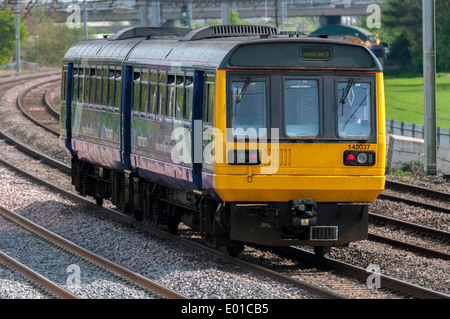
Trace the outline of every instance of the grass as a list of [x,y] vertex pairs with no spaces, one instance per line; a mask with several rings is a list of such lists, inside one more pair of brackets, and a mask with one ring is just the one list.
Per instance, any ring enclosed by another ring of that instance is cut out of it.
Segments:
[[[386,75],[385,83],[386,113],[386,118],[394,120],[423,125],[424,121],[423,94],[423,78],[420,76],[392,76]],[[444,128],[450,128],[450,74],[440,74],[437,75],[436,84],[437,112],[437,126]]]

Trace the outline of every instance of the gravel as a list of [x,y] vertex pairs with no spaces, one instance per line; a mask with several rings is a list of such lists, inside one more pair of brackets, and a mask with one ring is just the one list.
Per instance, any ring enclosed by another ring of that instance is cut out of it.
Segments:
[[[265,298],[269,299],[312,298],[317,297],[304,291],[243,270],[239,268],[214,259],[207,255],[125,226],[99,216],[91,209],[73,202],[41,187],[37,187],[26,180],[0,166],[0,204],[17,211],[24,216],[89,250],[192,298]],[[381,244],[368,241],[360,241],[343,248],[333,248],[330,256],[365,268],[372,263],[380,266],[382,273],[434,289],[449,294],[449,262],[422,257]],[[59,139],[32,125],[23,125],[23,117],[14,105],[17,93],[38,82],[34,81],[29,84],[14,88],[0,99],[0,127],[7,133],[50,156],[67,163],[71,162],[59,146]],[[394,215],[398,218],[448,230],[449,221],[448,216],[387,201],[376,200],[371,206],[371,211],[388,215]],[[91,274],[79,261],[61,259],[64,263],[56,264],[55,280],[64,283],[68,276],[66,271],[71,262],[81,267],[82,284],[91,284],[105,289],[91,295],[82,295],[86,298],[146,298],[141,295],[136,296],[121,285],[111,284],[110,280],[101,276],[83,277]],[[43,298],[41,293],[32,288],[18,275],[0,267],[1,298]],[[440,178],[428,178],[406,181],[449,192],[449,184]],[[54,180],[67,188],[70,180],[51,169],[36,168],[28,159],[25,165],[33,171],[53,176]],[[36,250],[31,244],[9,245],[0,241],[0,247],[7,246],[11,254],[27,255]],[[272,256],[256,249],[254,254],[269,260]],[[54,252],[50,250],[43,257],[47,261],[54,259]],[[393,237],[406,235],[396,230],[389,230]],[[386,228],[380,229],[370,227],[373,231],[387,232]],[[285,267],[292,267],[291,261],[285,260]],[[16,230],[14,236],[25,237]],[[442,249],[449,250],[446,243]],[[0,149],[7,149],[2,143]],[[0,226],[5,223],[0,219]],[[18,158],[18,162],[26,160]],[[381,294],[379,298],[387,298]]]
[[[269,299],[290,299],[317,298],[315,296],[296,288],[244,270],[212,258],[204,253],[198,252],[168,241],[151,236],[143,232],[114,222],[95,215],[95,211],[82,205],[75,204],[59,195],[53,193],[42,187],[38,187],[0,166],[2,196],[0,200],[0,204],[12,210],[69,240],[105,258],[141,274],[157,282],[191,298],[207,298],[220,299],[224,298]],[[63,256],[53,249],[43,248],[41,244],[17,231],[5,231],[4,221],[0,219],[1,229],[0,246],[5,251],[25,264],[29,264],[51,277],[55,282],[63,283],[68,279],[67,267],[72,264],[79,264],[83,274],[91,274],[79,261]],[[92,295],[89,287],[83,287],[83,298],[140,298],[141,296],[126,292],[123,287],[111,286],[110,280],[96,274],[81,277],[81,284],[104,285],[104,289],[97,288]],[[18,298],[13,292],[8,298]]]
[[0,263],[0,299],[44,299],[48,297],[43,294],[39,292],[36,288],[31,286],[27,279],[7,266]]

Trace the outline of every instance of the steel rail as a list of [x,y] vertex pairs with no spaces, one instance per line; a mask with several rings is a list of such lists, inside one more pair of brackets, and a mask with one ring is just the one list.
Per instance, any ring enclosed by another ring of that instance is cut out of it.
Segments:
[[[365,269],[340,261],[326,257],[317,258],[317,257],[314,253],[301,249],[298,247],[291,246],[289,247],[282,247],[277,249],[290,256],[301,259],[303,261],[307,261],[314,264],[317,264],[352,275],[361,280],[367,281],[369,275],[373,274]],[[387,276],[380,273],[379,275],[381,287],[391,289],[408,294],[415,297],[429,299],[450,299],[450,295],[435,291],[404,281]]]
[[[129,218],[129,216],[124,215],[120,213],[118,213],[114,211],[117,214],[122,215],[121,218],[124,218],[125,216],[125,220],[132,223],[136,225],[136,222],[133,220],[135,219]],[[92,203],[95,207],[99,208],[100,207],[96,205],[96,204],[92,202]],[[199,245],[203,248],[202,249],[206,247]],[[334,296],[337,298],[339,298],[339,296]],[[67,167],[70,169],[70,168],[68,165]],[[162,233],[166,234],[165,232]],[[143,227],[138,227],[141,228]],[[173,239],[172,236],[171,238]]]
[[71,174],[71,167],[68,165],[45,155],[21,143],[4,132],[0,131],[0,138],[5,140],[8,143],[14,146],[23,152],[31,156],[56,168],[65,173]]
[[[31,174],[5,162],[0,159],[0,163],[3,162],[3,164],[15,169],[22,174],[58,191],[63,193],[67,196],[78,201],[81,201],[86,204],[97,209],[101,209],[105,213],[109,215],[131,224],[135,227],[152,233],[159,236],[167,238],[196,249],[201,250],[222,259],[253,271],[256,271],[263,275],[285,282],[293,284],[299,288],[305,289],[325,298],[345,298],[340,295],[332,293],[322,288],[317,289],[317,287],[312,286],[300,281],[292,283],[292,279],[276,273],[261,267],[256,270],[254,265],[236,259],[232,259],[228,256],[212,249],[188,240],[175,236],[169,234],[159,229],[148,225],[144,225],[136,220],[132,217],[121,213],[111,209],[99,206],[94,202],[71,192],[54,185]],[[375,216],[382,220],[392,221],[392,219],[371,213],[371,217]],[[414,225],[422,231],[423,227],[419,225]],[[384,238],[376,240],[385,242],[388,240]],[[70,167],[65,165],[66,169],[70,169]],[[395,220],[398,222],[403,223],[402,221]],[[371,234],[369,236],[377,236]],[[392,244],[396,243],[390,242]]]
[[44,76],[51,76],[55,75],[55,76],[59,73],[57,72],[50,72],[46,73],[38,75],[34,75],[23,78],[13,79],[11,81],[5,82],[0,82],[0,87],[2,87],[2,91],[1,89],[0,92],[3,92],[17,85],[17,83],[21,82],[28,81],[41,78]]
[[44,94],[43,99],[43,103],[47,108],[52,116],[56,118],[57,119],[59,119],[60,114],[59,113],[51,104],[50,100],[49,95],[52,91],[57,89],[60,85],[47,89],[46,92]]
[[400,227],[407,228],[417,232],[425,234],[432,237],[439,238],[445,241],[450,241],[450,233],[448,232],[432,228],[416,224],[404,221],[398,219],[377,214],[373,213],[369,213],[369,219],[373,222],[379,222],[387,224],[396,225],[394,226]]
[[400,241],[390,238],[371,233],[368,233],[368,240],[388,244],[392,246],[400,247],[400,248],[411,251],[418,254],[433,258],[437,258],[445,260],[450,261],[450,254],[443,252],[427,248],[412,244]]
[[381,193],[378,197],[378,199],[382,199],[389,200],[397,202],[402,202],[409,205],[419,207],[430,210],[443,213],[450,214],[450,209],[435,205],[421,202],[405,198],[392,195],[383,193]]
[[344,297],[336,293],[281,274],[275,272],[260,266],[255,265],[229,256],[218,251],[205,246],[169,233],[155,227],[138,222],[132,217],[121,213],[112,209],[97,205],[95,202],[64,189],[29,173],[24,170],[13,165],[1,159],[0,163],[35,181],[43,185],[59,192],[65,196],[94,208],[100,212],[105,214],[109,217],[114,217],[120,221],[131,224],[138,229],[144,230],[160,237],[172,240],[176,242],[207,253],[215,257],[260,274],[279,281],[294,285],[298,288],[306,290],[323,298],[332,299],[343,299]]
[[[138,228],[155,233],[156,230],[158,236],[167,236],[167,233],[156,228],[152,228],[151,226],[144,226],[131,217],[110,209],[98,206],[97,204],[71,192],[66,193],[66,195],[78,200],[83,200],[87,204],[94,208],[101,209],[110,215],[114,215],[122,220],[132,224]],[[339,295],[330,295],[326,292],[316,291],[311,287],[307,287],[306,289],[325,298],[339,298]],[[371,213],[370,216],[373,218],[377,218],[382,220],[385,222],[394,222],[400,223],[405,226],[403,222],[398,220],[393,220],[389,218]],[[372,240],[376,239],[378,241],[388,242],[390,244],[399,244],[386,238],[376,237],[376,235],[370,234]],[[209,249],[201,245],[197,245],[192,247],[213,254],[218,254],[213,250],[206,250]],[[415,246],[414,251],[427,254],[423,248]],[[436,252],[435,254],[442,258],[446,259],[447,258],[445,253]],[[267,276],[274,278],[275,275],[271,273],[261,273]],[[63,192],[67,191],[53,185],[51,187]],[[70,167],[64,164],[64,170],[69,173]],[[47,182],[36,177],[36,181],[42,183],[47,183]],[[183,241],[182,244],[187,245],[196,245],[192,243]],[[422,231],[425,229],[422,226],[418,225],[414,225]],[[174,237],[168,236],[173,240],[178,241],[180,237]],[[229,256],[223,255],[219,258],[227,259]],[[279,280],[289,282],[287,278],[277,279]],[[239,266],[250,268],[253,266],[247,265],[248,266],[241,265]],[[304,287],[299,284],[295,284],[298,288]],[[20,171],[23,175],[26,171]],[[30,176],[30,178],[35,178],[34,176]],[[51,185],[49,182],[47,186]],[[14,166],[10,165],[13,169]],[[409,247],[410,250],[413,247]],[[231,262],[237,262],[236,260]],[[8,165],[6,162],[5,165]]]
[[[59,297],[62,299],[80,299],[55,283],[29,268],[13,258],[7,255],[0,251],[0,262],[4,264],[8,265],[11,271],[16,271],[20,273],[31,281],[35,283],[44,290],[49,293],[53,296]],[[0,207],[0,210],[3,211],[3,207]]]
[[385,184],[386,188],[388,188],[400,190],[405,189],[409,191],[414,193],[425,194],[431,198],[442,199],[450,202],[450,193],[439,191],[432,190],[424,187],[412,185],[400,182],[392,181],[386,181]]
[[30,114],[26,111],[23,105],[23,100],[26,95],[32,90],[38,87],[50,83],[48,82],[53,82],[60,81],[60,79],[56,79],[51,81],[44,83],[37,84],[27,89],[20,94],[18,96],[16,100],[16,104],[18,108],[24,115],[25,116],[34,123],[39,126],[51,133],[57,136],[59,136],[60,132],[56,130],[54,130],[48,127],[36,119]]
[[40,226],[12,211],[4,207],[0,206],[0,212],[5,218],[23,227],[29,231],[36,234],[53,243],[59,246],[63,249],[71,251],[76,256],[80,256],[95,263],[103,270],[105,269],[124,278],[126,283],[136,286],[136,284],[160,296],[170,299],[186,299],[186,297],[174,291],[160,285],[141,275],[131,271],[101,257],[87,250]]

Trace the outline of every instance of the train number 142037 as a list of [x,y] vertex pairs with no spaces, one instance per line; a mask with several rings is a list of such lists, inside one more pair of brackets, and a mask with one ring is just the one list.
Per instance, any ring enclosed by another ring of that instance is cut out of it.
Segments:
[[350,150],[354,150],[365,151],[370,150],[370,145],[366,144],[350,144],[348,145]]

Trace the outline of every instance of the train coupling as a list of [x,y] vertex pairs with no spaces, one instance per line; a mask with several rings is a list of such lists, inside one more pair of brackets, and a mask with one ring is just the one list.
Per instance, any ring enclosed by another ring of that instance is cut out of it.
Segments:
[[292,202],[291,211],[293,211],[292,226],[297,227],[302,227],[313,226],[317,225],[317,204],[315,199],[294,199]]

